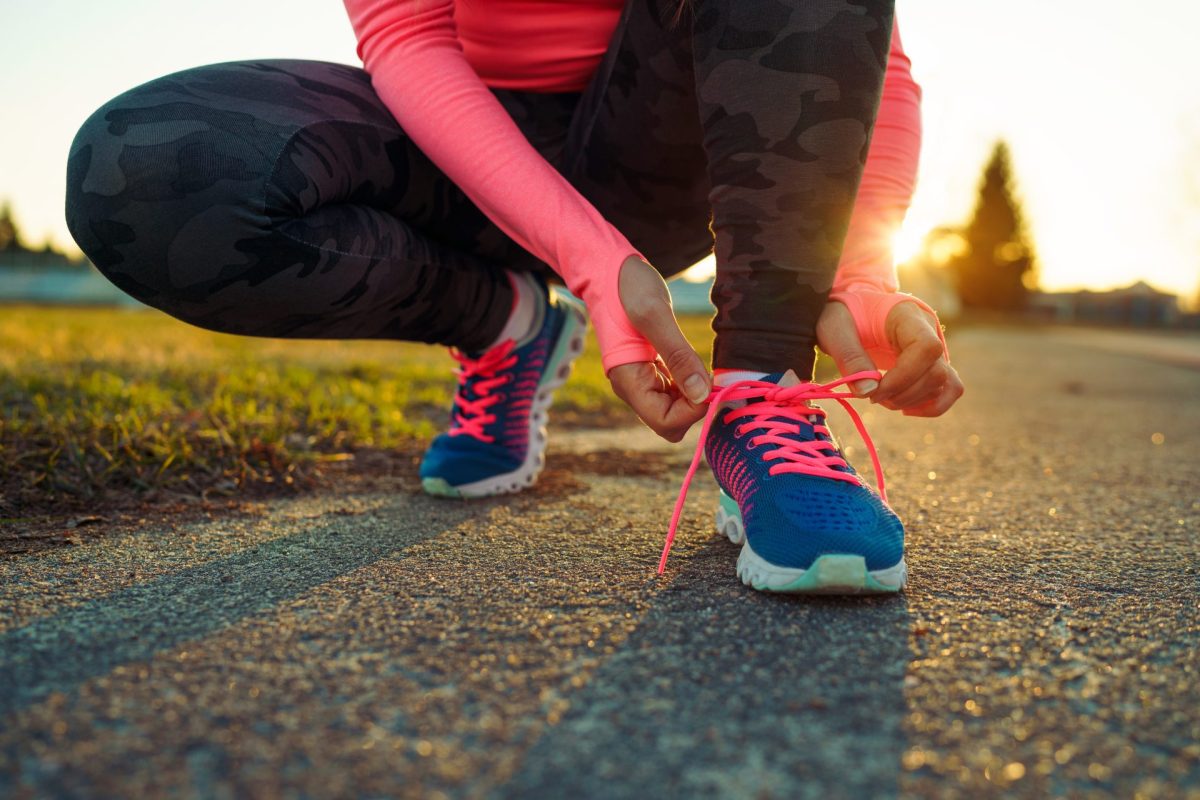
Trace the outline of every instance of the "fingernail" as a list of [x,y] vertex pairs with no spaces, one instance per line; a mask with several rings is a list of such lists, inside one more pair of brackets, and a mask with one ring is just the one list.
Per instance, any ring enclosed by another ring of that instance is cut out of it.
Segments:
[[877,389],[879,385],[877,381],[868,379],[856,383],[856,389],[859,395],[864,397]]
[[697,374],[692,375],[684,381],[684,390],[690,401],[695,404],[701,404],[707,397],[709,392],[707,384],[703,377]]

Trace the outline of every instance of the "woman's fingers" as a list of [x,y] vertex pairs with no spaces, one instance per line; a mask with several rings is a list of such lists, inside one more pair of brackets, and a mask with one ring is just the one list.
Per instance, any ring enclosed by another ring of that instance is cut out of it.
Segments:
[[888,333],[898,354],[895,366],[884,375],[879,388],[871,397],[872,401],[890,407],[894,406],[898,397],[913,387],[940,361],[944,364],[942,343],[937,333],[923,311],[911,303],[903,303],[896,306],[889,315]]
[[669,293],[661,275],[642,259],[631,256],[622,265],[619,281],[620,300],[630,321],[660,354],[657,361],[620,365],[609,370],[608,376],[616,394],[629,405],[645,424],[668,441],[678,442],[692,425],[704,416],[706,409],[704,402],[711,392],[712,379],[699,356],[684,336],[674,316]]
[[903,411],[910,416],[939,416],[951,407],[964,392],[963,384],[956,371],[940,357],[927,372],[898,394],[882,403],[886,408]]
[[684,336],[674,316],[669,292],[660,274],[643,260],[632,256],[623,263],[619,279],[620,298],[631,323],[655,348],[664,362],[670,380],[695,404],[702,403],[710,393],[712,380],[701,359]]
[[878,391],[872,396],[872,400],[890,409],[902,410],[908,416],[935,417],[944,413],[964,394],[963,384],[956,371],[946,361],[944,347],[933,319],[915,304],[901,303],[891,310],[887,321],[888,335],[898,353],[895,367],[885,374]]
[[884,404],[888,408],[902,411],[909,416],[934,417],[944,413],[964,394],[964,386],[956,371],[940,359],[931,370],[908,389]]
[[[875,365],[864,349],[858,334],[855,322],[849,310],[842,303],[834,301],[827,303],[818,322],[817,329],[818,342],[822,350],[833,358],[841,374],[845,376],[862,371],[875,371]],[[877,381],[867,379],[855,382],[852,386],[855,393],[861,397],[869,396],[879,385]]]
[[949,379],[949,367],[943,360],[939,359],[931,365],[929,369],[900,392],[882,404],[886,407],[896,409],[904,409],[916,406],[932,400],[939,394]]
[[[894,366],[885,373],[876,390],[868,394],[871,400],[889,409],[902,411],[908,416],[937,416],[946,412],[963,394],[963,384],[957,373],[947,361],[936,318],[916,303],[900,302],[891,307],[886,320],[886,332],[896,356]],[[818,323],[817,334],[821,349],[833,357],[843,375],[874,367],[862,345],[854,318],[842,303],[835,301],[827,304]],[[863,396],[863,388],[860,381],[855,393]]]
[[608,373],[615,393],[630,406],[642,421],[659,435],[671,442],[678,442],[692,425],[704,416],[706,406],[691,403],[653,362],[640,362],[616,366]]
[[912,407],[904,408],[903,413],[908,416],[929,417],[935,417],[944,414],[964,394],[964,385],[954,369],[949,367],[949,378],[938,393],[930,400]]

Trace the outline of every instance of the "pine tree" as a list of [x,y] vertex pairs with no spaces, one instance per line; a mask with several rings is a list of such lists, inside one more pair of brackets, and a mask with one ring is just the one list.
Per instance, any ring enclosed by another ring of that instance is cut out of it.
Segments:
[[12,216],[10,202],[6,201],[0,208],[0,252],[16,251],[23,252],[26,248],[22,242],[20,233]]
[[1035,256],[1033,246],[1024,224],[1022,212],[1013,192],[1013,173],[1008,146],[1002,141],[996,144],[983,173],[974,215],[962,232],[966,245],[963,252],[950,261],[949,266],[955,276],[958,290],[964,306],[984,309],[1015,310],[1023,305],[1030,288],[1036,286]]

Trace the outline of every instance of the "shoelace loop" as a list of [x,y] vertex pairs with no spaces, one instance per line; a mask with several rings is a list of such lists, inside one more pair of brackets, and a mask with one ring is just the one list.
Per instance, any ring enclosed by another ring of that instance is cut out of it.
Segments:
[[492,392],[513,379],[511,373],[504,372],[517,363],[518,359],[514,351],[516,341],[509,339],[493,347],[477,358],[473,358],[453,348],[450,353],[461,365],[456,371],[459,386],[464,387],[471,378],[480,378],[471,386],[476,399],[468,399],[464,391],[460,391],[457,400],[459,411],[455,413],[454,420],[449,432],[451,436],[468,435],[486,443],[494,443],[495,437],[485,433],[485,426],[496,421],[496,416],[487,412],[488,408],[502,400],[501,396]]
[[807,474],[855,483],[861,482],[857,476],[833,468],[847,465],[832,443],[821,440],[799,441],[784,437],[800,433],[800,424],[812,425],[817,433],[830,433],[821,423],[827,413],[822,409],[807,405],[812,400],[834,399],[847,411],[869,453],[881,499],[887,504],[884,476],[875,447],[859,415],[848,400],[858,398],[852,391],[836,392],[836,388],[858,380],[881,380],[882,374],[877,371],[861,371],[825,384],[807,382],[785,387],[770,382],[753,380],[737,381],[723,387],[714,387],[706,401],[709,405],[704,418],[697,446],[676,502],[657,572],[663,573],[675,536],[690,485],[700,461],[712,422],[722,404],[729,401],[759,400],[727,412],[726,422],[748,417],[734,432],[744,435],[752,430],[764,431],[751,438],[750,445],[773,444],[776,448],[762,452],[765,461],[778,460],[767,472],[772,475],[788,472]]

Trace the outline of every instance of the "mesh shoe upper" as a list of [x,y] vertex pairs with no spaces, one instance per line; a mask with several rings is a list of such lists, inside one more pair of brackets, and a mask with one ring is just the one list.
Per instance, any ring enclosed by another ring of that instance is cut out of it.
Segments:
[[[770,444],[752,446],[753,430],[737,435],[743,419],[723,422],[724,412],[718,411],[705,443],[705,453],[720,487],[739,505],[748,541],[756,554],[777,566],[806,569],[822,554],[854,554],[864,556],[870,571],[894,566],[903,556],[903,527],[897,515],[867,485],[796,473],[770,474],[770,467],[779,460],[764,460],[763,453],[772,449]],[[816,439],[833,443],[830,436],[818,432],[813,425],[801,424],[793,439],[810,441]],[[856,475],[854,468],[848,464],[829,467],[845,474]],[[765,379],[777,383],[778,374]]]
[[[873,448],[856,415],[844,399],[850,395],[831,391],[834,387],[867,375],[860,373],[826,385],[802,384],[791,375],[775,374],[758,381],[742,381],[717,391],[711,399],[702,441],[704,452],[721,489],[737,503],[749,545],[755,554],[778,567],[808,569],[821,554],[851,554],[864,556],[868,570],[887,569],[899,563],[903,555],[903,524],[881,496],[867,486],[845,459],[824,423],[824,411],[807,403],[811,398],[836,398],[849,409],[878,467]],[[674,534],[687,485],[686,479],[664,550],[663,564]]]

